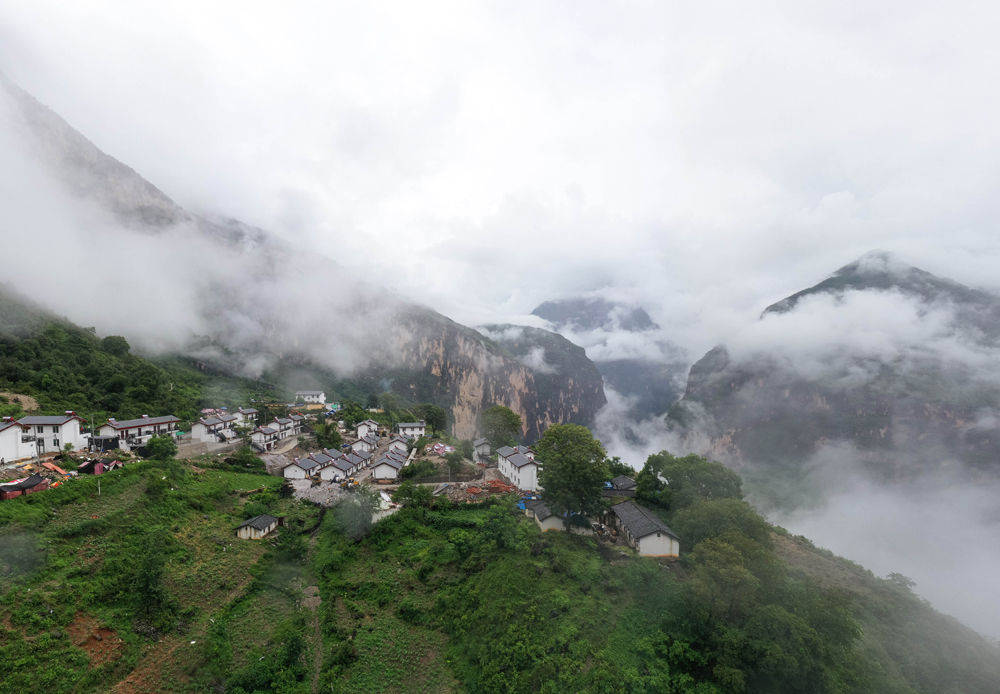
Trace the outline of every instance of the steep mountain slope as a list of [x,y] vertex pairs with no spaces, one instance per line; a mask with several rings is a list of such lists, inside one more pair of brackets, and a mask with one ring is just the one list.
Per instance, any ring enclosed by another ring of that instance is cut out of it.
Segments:
[[960,468],[970,475],[1000,473],[1000,430],[994,414],[1000,406],[1000,381],[996,379],[1000,298],[905,265],[884,253],[872,253],[842,268],[822,282],[768,307],[748,336],[737,336],[736,347],[718,346],[692,366],[684,396],[667,419],[693,446],[734,464],[782,468],[798,468],[821,447],[838,442],[851,444],[869,470],[882,479],[910,478],[923,472]]
[[[39,414],[57,414],[71,409],[98,422],[110,416],[126,419],[148,414],[172,413],[188,421],[196,418],[201,408],[210,405],[244,405],[251,397],[270,401],[285,394],[264,383],[213,372],[182,358],[144,358],[130,353],[128,342],[117,336],[98,337],[92,329],[82,328],[55,316],[8,289],[0,289],[0,391],[31,396],[37,401]],[[19,416],[22,408],[4,398],[0,405],[4,415]]]
[[661,329],[641,307],[631,306],[597,297],[580,297],[543,302],[531,313],[548,321],[555,331],[584,346],[608,387],[630,399],[629,417],[639,420],[662,414],[682,395],[688,363],[680,349],[663,337]]
[[[479,410],[495,402],[510,406],[523,417],[528,435],[587,407],[571,394],[539,396],[533,372],[474,331],[427,309],[402,300],[368,281],[363,271],[355,272],[235,220],[219,221],[187,211],[131,169],[101,151],[58,116],[15,85],[0,78],[0,124],[10,152],[35,179],[21,191],[4,191],[3,204],[18,222],[78,248],[81,255],[73,265],[75,293],[65,310],[73,320],[125,335],[139,347],[188,355],[215,369],[254,378],[285,371],[288,364],[335,379],[350,379],[376,392],[390,389],[451,408],[458,436],[473,436]],[[19,237],[17,246],[1,260],[8,275],[16,274],[32,296],[46,289],[49,306],[63,299],[45,278],[51,267],[29,242]],[[135,276],[120,292],[114,289],[115,276],[123,270]],[[35,192],[54,177],[59,185]],[[65,208],[65,216],[53,218],[48,212]]]
[[553,402],[552,408],[563,413],[562,421],[590,425],[598,411],[606,402],[601,374],[582,348],[556,333],[538,328],[505,324],[481,326],[480,331],[498,343],[507,352],[533,372],[536,391],[542,399]]

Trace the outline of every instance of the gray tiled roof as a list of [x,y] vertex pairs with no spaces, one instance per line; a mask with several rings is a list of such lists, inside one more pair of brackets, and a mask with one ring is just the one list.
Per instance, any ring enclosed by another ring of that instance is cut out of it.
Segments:
[[270,526],[278,521],[276,517],[265,514],[262,514],[247,520],[239,526],[240,528],[247,527],[252,527],[258,530],[264,531]]
[[266,435],[279,433],[277,429],[269,426],[262,426],[264,427],[259,427],[257,431]]
[[423,421],[417,422],[401,422],[397,424],[397,428],[411,428],[426,427],[426,423]]
[[554,515],[547,505],[543,502],[540,501],[532,506],[532,510],[537,520],[543,521]]
[[117,429],[132,428],[179,422],[179,418],[171,414],[162,416],[124,420],[109,421],[105,424]]
[[354,467],[344,458],[339,458],[334,460],[331,464],[334,467],[345,472],[349,472]]
[[624,475],[615,477],[611,480],[612,488],[620,490],[627,490],[634,489],[636,485],[635,479]]
[[656,514],[632,501],[626,501],[612,507],[612,510],[618,518],[622,526],[626,528],[632,536],[638,539],[656,532],[661,532],[677,539],[678,537]]
[[382,464],[386,464],[391,466],[398,470],[404,466],[404,462],[387,456],[384,456],[376,462],[374,466],[378,467],[377,466]]
[[529,464],[537,464],[522,453],[515,453],[507,458],[508,462],[516,468],[520,468]]
[[488,443],[488,440],[485,438],[480,438],[473,441],[473,446],[475,447],[479,447]]
[[23,417],[17,420],[20,424],[27,425],[60,425],[72,419],[78,419],[77,415],[67,415],[55,415],[51,416],[37,415]]
[[506,457],[511,455],[517,452],[516,449],[509,446],[503,446],[497,450],[497,454],[502,457]]
[[293,464],[298,466],[307,472],[319,467],[319,463],[309,458],[295,458],[294,463],[288,464],[291,465]]

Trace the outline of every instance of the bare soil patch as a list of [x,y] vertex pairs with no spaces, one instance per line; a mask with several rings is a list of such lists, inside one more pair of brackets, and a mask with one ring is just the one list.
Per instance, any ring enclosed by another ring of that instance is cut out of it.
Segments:
[[39,407],[37,400],[29,395],[0,391],[0,397],[6,398],[8,402],[16,403],[24,410],[29,412],[37,410]]
[[79,611],[67,629],[73,644],[86,652],[92,666],[100,666],[117,659],[123,654],[124,644],[114,630],[99,625],[96,619],[90,615]]

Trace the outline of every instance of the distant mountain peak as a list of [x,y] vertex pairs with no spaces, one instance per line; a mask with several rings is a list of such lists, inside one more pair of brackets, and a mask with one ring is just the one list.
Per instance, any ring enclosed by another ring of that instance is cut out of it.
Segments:
[[762,313],[762,318],[770,313],[784,313],[793,310],[803,298],[820,294],[839,295],[847,291],[897,291],[927,303],[938,301],[949,301],[957,305],[995,306],[998,298],[986,292],[972,288],[950,279],[937,276],[927,271],[908,264],[891,252],[883,250],[873,250],[837,270],[829,277],[813,286],[795,293],[767,307]]
[[643,308],[609,300],[599,297],[577,297],[573,298],[546,301],[535,308],[531,313],[548,321],[558,330],[566,327],[581,331],[598,330],[636,332],[654,330],[659,327]]

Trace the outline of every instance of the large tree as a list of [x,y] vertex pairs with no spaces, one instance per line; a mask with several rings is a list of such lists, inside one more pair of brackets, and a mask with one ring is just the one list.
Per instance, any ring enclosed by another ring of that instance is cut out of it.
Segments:
[[425,420],[426,424],[430,427],[433,432],[441,432],[445,430],[447,426],[447,411],[443,408],[437,405],[430,403],[423,403],[415,407],[414,411]]
[[495,405],[482,412],[480,416],[480,428],[484,436],[489,442],[493,450],[505,446],[512,446],[516,444],[522,432],[522,421],[520,416],[507,407],[500,405]]
[[550,427],[535,445],[536,459],[539,465],[539,483],[543,488],[542,497],[554,512],[563,516],[565,524],[569,524],[570,514],[577,513],[586,516],[596,515],[604,509],[602,491],[609,472],[604,448],[586,427],[573,424],[563,424]]

